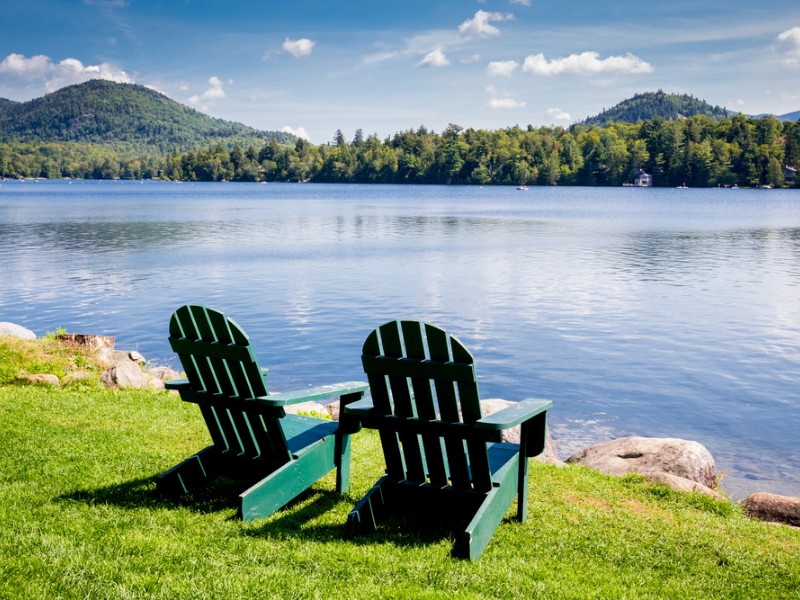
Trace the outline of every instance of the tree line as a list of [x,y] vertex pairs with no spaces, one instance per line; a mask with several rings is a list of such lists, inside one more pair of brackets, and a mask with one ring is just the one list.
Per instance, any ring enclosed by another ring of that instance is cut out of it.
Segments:
[[0,174],[4,177],[163,179],[197,181],[301,181],[349,183],[372,183],[617,186],[630,181],[642,170],[653,175],[655,186],[778,186],[785,185],[786,167],[800,168],[800,122],[782,122],[772,116],[750,117],[740,114],[722,120],[703,115],[674,120],[656,117],[635,123],[609,122],[599,126],[578,124],[567,127],[514,127],[496,130],[464,129],[451,123],[441,134],[422,128],[399,132],[382,140],[359,129],[350,141],[338,130],[330,143],[315,145],[301,138],[291,145],[272,140],[261,147],[224,147],[221,143],[202,151],[169,153],[157,156],[124,156],[99,146],[64,143],[9,142],[0,144]]

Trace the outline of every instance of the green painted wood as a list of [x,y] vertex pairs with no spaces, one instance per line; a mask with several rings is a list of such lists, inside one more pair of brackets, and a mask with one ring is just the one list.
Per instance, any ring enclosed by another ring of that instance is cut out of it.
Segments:
[[483,418],[478,422],[476,422],[476,426],[482,429],[489,429],[502,430],[514,427],[540,414],[543,414],[552,407],[552,401],[533,398],[519,401],[508,407]]
[[283,393],[273,393],[263,400],[269,404],[275,406],[285,406],[302,402],[322,400],[333,397],[339,397],[354,394],[360,394],[369,389],[369,385],[365,382],[353,381],[315,387]]
[[[386,473],[349,513],[347,524],[348,535],[358,535],[372,531],[386,518],[398,513],[438,518],[455,521],[453,556],[476,560],[481,555],[516,497],[518,501],[517,519],[521,521],[527,517],[528,457],[543,450],[547,412],[553,403],[542,400],[527,400],[487,417],[482,417],[473,357],[459,340],[438,327],[415,321],[390,321],[369,334],[362,349],[362,363],[369,380],[372,400],[362,400],[346,405],[344,415],[361,426],[378,430],[387,467]],[[502,431],[521,424],[521,444],[502,443]]]
[[174,312],[169,324],[170,344],[179,357],[187,377],[183,380],[170,382],[167,387],[178,391],[184,401],[198,404],[212,439],[212,444],[159,476],[156,481],[159,491],[166,494],[186,494],[223,475],[230,479],[256,483],[240,494],[240,516],[247,520],[267,516],[284,505],[331,470],[337,469],[337,491],[345,492],[349,485],[350,440],[348,434],[333,421],[286,414],[284,406],[299,402],[339,397],[343,405],[361,399],[369,384],[362,382],[348,382],[270,396],[266,385],[267,371],[260,367],[248,337],[239,325],[221,312],[199,305],[186,305]]
[[517,484],[517,473],[520,457],[518,452],[513,454],[511,459],[497,478],[498,484],[487,491],[483,501],[471,520],[464,530],[457,535],[452,554],[457,557],[473,560],[478,558],[488,545],[494,533],[501,522],[518,491]]
[[[472,483],[468,461],[464,446],[463,438],[448,435],[443,437],[443,442],[447,456],[446,461],[451,485],[457,488],[466,489],[471,489]],[[461,422],[461,416],[459,408],[455,382],[452,378],[436,377],[433,381],[441,420],[451,423]],[[426,323],[424,328],[431,360],[446,364],[452,363],[449,337],[445,331]],[[468,364],[471,370],[473,366],[468,363],[463,364]]]
[[[428,476],[432,485],[443,487],[448,484],[448,474],[442,438],[427,428],[419,432],[423,445],[424,471]],[[421,422],[432,422],[438,419],[430,375],[419,372],[410,376],[411,385],[417,414]],[[409,321],[404,321],[400,323],[408,359],[422,363],[431,362],[427,360],[424,335],[420,323]]]
[[325,475],[335,468],[335,459],[334,452],[335,440],[330,436],[316,441],[305,449],[303,459],[290,461],[270,473],[260,481],[240,494],[240,508],[239,515],[245,522],[270,515],[291,501]]
[[[422,452],[419,437],[413,433],[404,431],[399,433],[398,438],[405,467],[405,471],[401,478],[414,482],[423,483],[426,479],[426,472],[423,465]],[[416,414],[411,391],[409,387],[410,382],[406,376],[388,374],[391,394],[393,402],[393,414],[402,418],[414,418]],[[391,322],[380,329],[384,356],[391,359],[406,359],[406,350],[403,345],[402,334],[397,322]]]
[[[392,415],[394,411],[386,376],[378,373],[365,370],[370,388],[370,392],[376,413],[384,415]],[[379,430],[380,439],[388,472],[392,473],[395,478],[401,478],[404,473],[404,463],[398,438],[395,432]],[[376,329],[368,337],[362,349],[362,363],[368,358],[383,356],[383,351],[381,347],[380,329]]]

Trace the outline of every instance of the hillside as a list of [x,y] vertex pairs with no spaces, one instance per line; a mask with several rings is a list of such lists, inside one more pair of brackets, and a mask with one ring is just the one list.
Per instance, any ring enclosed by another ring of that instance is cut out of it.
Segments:
[[20,103],[18,103],[4,98],[0,98],[0,114],[4,111]]
[[133,152],[141,154],[160,154],[176,150],[183,152],[209,147],[218,143],[228,147],[234,144],[262,147],[266,142],[293,143],[296,138],[286,133],[260,131],[244,125],[210,117],[143,86],[99,80],[93,80],[82,84],[66,87],[43,97],[19,103],[0,98],[0,142],[74,142],[99,145],[120,152]]
[[800,110],[788,113],[782,115],[778,115],[777,118],[782,121],[797,121],[800,117]]
[[602,125],[609,121],[634,123],[658,116],[668,120],[699,115],[705,115],[715,119],[723,119],[734,113],[724,108],[713,105],[688,95],[669,94],[660,90],[656,92],[651,92],[634,95],[632,98],[624,100],[615,106],[585,120],[585,125]]

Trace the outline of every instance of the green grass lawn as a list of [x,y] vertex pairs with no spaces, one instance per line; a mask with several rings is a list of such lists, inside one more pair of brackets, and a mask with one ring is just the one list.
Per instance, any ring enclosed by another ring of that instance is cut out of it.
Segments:
[[447,533],[397,522],[357,541],[343,539],[347,512],[379,476],[383,467],[377,435],[365,430],[354,437],[351,493],[336,496],[331,474],[287,507],[268,518],[245,524],[236,519],[236,498],[221,485],[183,503],[159,499],[152,477],[209,443],[198,409],[165,392],[111,391],[90,383],[56,388],[8,384],[0,385],[0,594],[2,598],[700,598],[800,598],[800,530],[764,524],[743,516],[735,503],[673,492],[634,476],[617,479],[574,465],[562,469],[532,461],[528,522],[521,524],[512,521],[513,508],[478,562],[452,560]]

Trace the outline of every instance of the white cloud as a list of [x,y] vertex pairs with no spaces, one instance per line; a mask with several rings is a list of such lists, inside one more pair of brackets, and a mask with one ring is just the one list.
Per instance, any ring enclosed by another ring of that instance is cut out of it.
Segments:
[[784,53],[783,63],[788,66],[796,66],[800,65],[800,27],[794,27],[779,34],[776,39],[776,45],[780,51]]
[[566,121],[570,121],[571,119],[570,115],[559,108],[550,108],[547,112],[550,117],[555,120]]
[[315,42],[307,38],[303,38],[295,40],[292,40],[287,37],[282,45],[283,50],[291,54],[297,58],[310,55],[312,52],[315,45]]
[[488,105],[490,108],[499,109],[507,109],[520,108],[526,106],[526,102],[517,100],[508,96],[503,98],[493,98],[489,100]]
[[280,131],[286,133],[288,133],[295,136],[306,140],[310,140],[310,136],[304,127],[294,128],[287,126],[283,126]]
[[494,61],[490,62],[487,68],[487,74],[492,77],[509,77],[519,66],[519,62],[512,60],[505,61]]
[[192,96],[186,101],[200,111],[206,111],[215,105],[217,101],[227,97],[223,88],[224,84],[217,76],[213,76],[208,79],[209,87],[201,94]]
[[85,66],[77,59],[64,59],[54,66],[51,77],[45,83],[46,90],[51,92],[66,86],[85,82],[94,79],[99,79],[113,81],[119,83],[134,83],[125,71],[108,63]]
[[32,79],[45,76],[49,73],[53,66],[50,57],[39,55],[28,58],[21,54],[11,53],[0,64],[0,74],[8,74]]
[[512,4],[516,4],[524,6],[531,6],[531,4],[530,0],[510,0],[511,5]]
[[396,51],[383,51],[362,57],[362,64],[371,64],[378,63],[393,59],[400,56],[400,52]]
[[419,67],[442,67],[450,65],[450,60],[446,57],[442,48],[436,48],[436,49],[427,54],[417,65]]
[[629,53],[625,56],[611,56],[600,60],[598,52],[588,51],[578,54],[573,54],[565,58],[559,58],[548,61],[543,54],[529,55],[524,62],[523,69],[525,73],[536,75],[553,76],[566,74],[589,75],[604,73],[648,73],[653,71],[653,67],[645,61]]
[[91,6],[110,7],[124,8],[128,6],[131,0],[84,0],[84,4]]
[[94,79],[101,79],[124,83],[133,83],[133,79],[123,70],[109,63],[104,63],[86,66],[79,60],[72,58],[65,59],[56,64],[47,56],[39,55],[28,58],[21,54],[11,53],[0,64],[0,74],[6,74],[31,80],[42,79],[47,92],[51,92],[66,86],[85,82]]
[[474,17],[463,22],[458,29],[461,35],[467,37],[486,37],[495,36],[500,34],[500,30],[496,27],[490,24],[493,21],[499,22],[513,20],[513,15],[480,10],[475,13]]
[[503,93],[503,97],[498,97],[497,89],[492,85],[486,86],[486,92],[490,94],[492,97],[487,104],[490,108],[497,109],[507,109],[520,108],[525,106],[526,102],[517,100],[506,92]]
[[467,57],[460,59],[460,62],[464,64],[471,64],[480,61],[481,57],[479,54],[474,54]]

